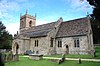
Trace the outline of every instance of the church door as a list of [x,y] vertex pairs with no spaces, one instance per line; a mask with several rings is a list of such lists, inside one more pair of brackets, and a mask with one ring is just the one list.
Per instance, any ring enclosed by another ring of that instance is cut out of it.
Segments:
[[69,47],[70,46],[66,45],[66,54],[69,54]]

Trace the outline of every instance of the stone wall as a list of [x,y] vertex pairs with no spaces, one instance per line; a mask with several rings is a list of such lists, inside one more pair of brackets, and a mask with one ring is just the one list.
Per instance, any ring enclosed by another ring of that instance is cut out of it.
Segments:
[[29,22],[32,21],[32,26],[35,26],[36,24],[36,18],[34,17],[29,17],[27,14],[26,21],[26,27],[29,27]]
[[12,50],[13,54],[16,54],[16,45],[17,43],[19,47],[18,52],[20,55],[21,51],[22,44],[20,44],[21,40],[17,39],[14,39],[12,43]]
[[[48,55],[49,48],[49,44],[50,40],[49,41],[48,37],[39,37],[35,38],[31,38],[30,41],[31,41],[30,44],[31,42],[30,47],[30,51],[31,49],[34,53],[35,54],[39,54]],[[35,47],[35,40],[38,40],[38,47]]]
[[[79,38],[80,43],[80,47],[74,47],[74,39],[72,38],[76,38],[76,37],[72,37],[60,38],[62,41],[62,48],[60,47],[55,46],[58,48],[56,50],[58,55],[59,54],[65,53],[66,55],[67,51],[68,50],[68,53],[71,54],[88,54],[88,52],[92,49],[88,47],[90,47],[90,44],[88,42],[87,36],[77,36],[78,39]],[[67,50],[66,46],[67,44],[68,46],[68,48]],[[91,44],[91,47],[93,47],[93,44]],[[57,40],[55,41],[57,42]],[[57,45],[59,44],[55,44]]]
[[[93,43],[89,44],[89,40],[92,42],[93,41],[92,38],[92,34],[90,37],[90,40],[89,37],[85,36],[70,37],[58,38],[56,40],[56,53],[59,54],[64,54],[62,53],[67,54],[67,53],[70,54],[88,54],[89,52],[89,51],[93,50]],[[26,39],[22,39],[24,40],[19,39],[15,39],[13,42],[12,49],[14,54],[15,52],[15,48],[14,50],[16,42],[19,46],[18,52],[19,51],[18,53],[21,54],[25,54],[23,53],[27,50],[31,50],[34,54],[38,54],[49,55],[54,54],[54,51],[55,41],[53,41],[53,47],[50,47],[50,41],[51,37],[49,36],[45,37],[41,37],[33,38],[28,39],[30,40]],[[74,39],[72,38],[79,38],[80,43],[80,47],[74,47]],[[58,47],[58,41],[59,39],[62,40],[62,47]],[[38,40],[38,47],[35,47],[35,40]],[[68,48],[65,47],[68,46]]]
[[30,49],[29,42],[29,40],[25,39],[27,40],[23,39],[14,39],[12,45],[12,50],[14,55],[16,52],[16,43],[17,43],[19,47],[18,50],[18,54],[24,54],[25,51]]

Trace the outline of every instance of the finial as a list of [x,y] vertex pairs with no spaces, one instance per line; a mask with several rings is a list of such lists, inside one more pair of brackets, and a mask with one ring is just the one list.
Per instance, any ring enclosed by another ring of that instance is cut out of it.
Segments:
[[28,14],[28,10],[26,8],[26,14]]
[[17,34],[18,36],[18,32],[17,30]]

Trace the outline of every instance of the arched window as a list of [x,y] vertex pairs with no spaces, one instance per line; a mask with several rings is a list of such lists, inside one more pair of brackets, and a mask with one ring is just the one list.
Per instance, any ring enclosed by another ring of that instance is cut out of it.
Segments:
[[51,40],[50,47],[53,47],[53,38],[51,38],[50,42]]
[[38,47],[38,42],[39,44],[38,40],[35,40],[35,47]]
[[32,21],[29,22],[29,27],[32,27]]
[[58,47],[62,47],[62,41],[60,40],[58,40]]
[[74,47],[80,47],[80,42],[79,38],[74,38]]

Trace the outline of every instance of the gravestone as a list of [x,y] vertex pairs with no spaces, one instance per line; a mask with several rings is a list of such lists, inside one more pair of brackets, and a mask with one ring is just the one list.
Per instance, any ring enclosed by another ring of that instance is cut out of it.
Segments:
[[30,50],[25,50],[27,51],[23,54],[28,55],[32,54],[34,53]]
[[20,55],[16,54],[14,55],[13,56],[13,61],[18,61],[19,60],[19,56]]
[[58,60],[58,64],[60,64],[65,61],[65,54],[62,54],[62,58]]
[[13,56],[12,51],[10,51],[7,57],[7,61],[12,61],[13,60]]
[[81,58],[79,58],[78,61],[79,64],[81,64]]
[[0,50],[0,66],[4,66],[4,58]]
[[29,57],[29,59],[35,60],[39,60],[43,59],[43,55],[39,54],[30,54]]
[[2,53],[2,54],[4,61],[7,61],[6,56],[8,56],[4,53]]
[[7,56],[8,55],[4,54],[4,60],[7,61]]
[[97,51],[93,50],[93,57],[96,57],[96,52]]
[[65,59],[65,54],[62,54],[62,60],[64,63]]

